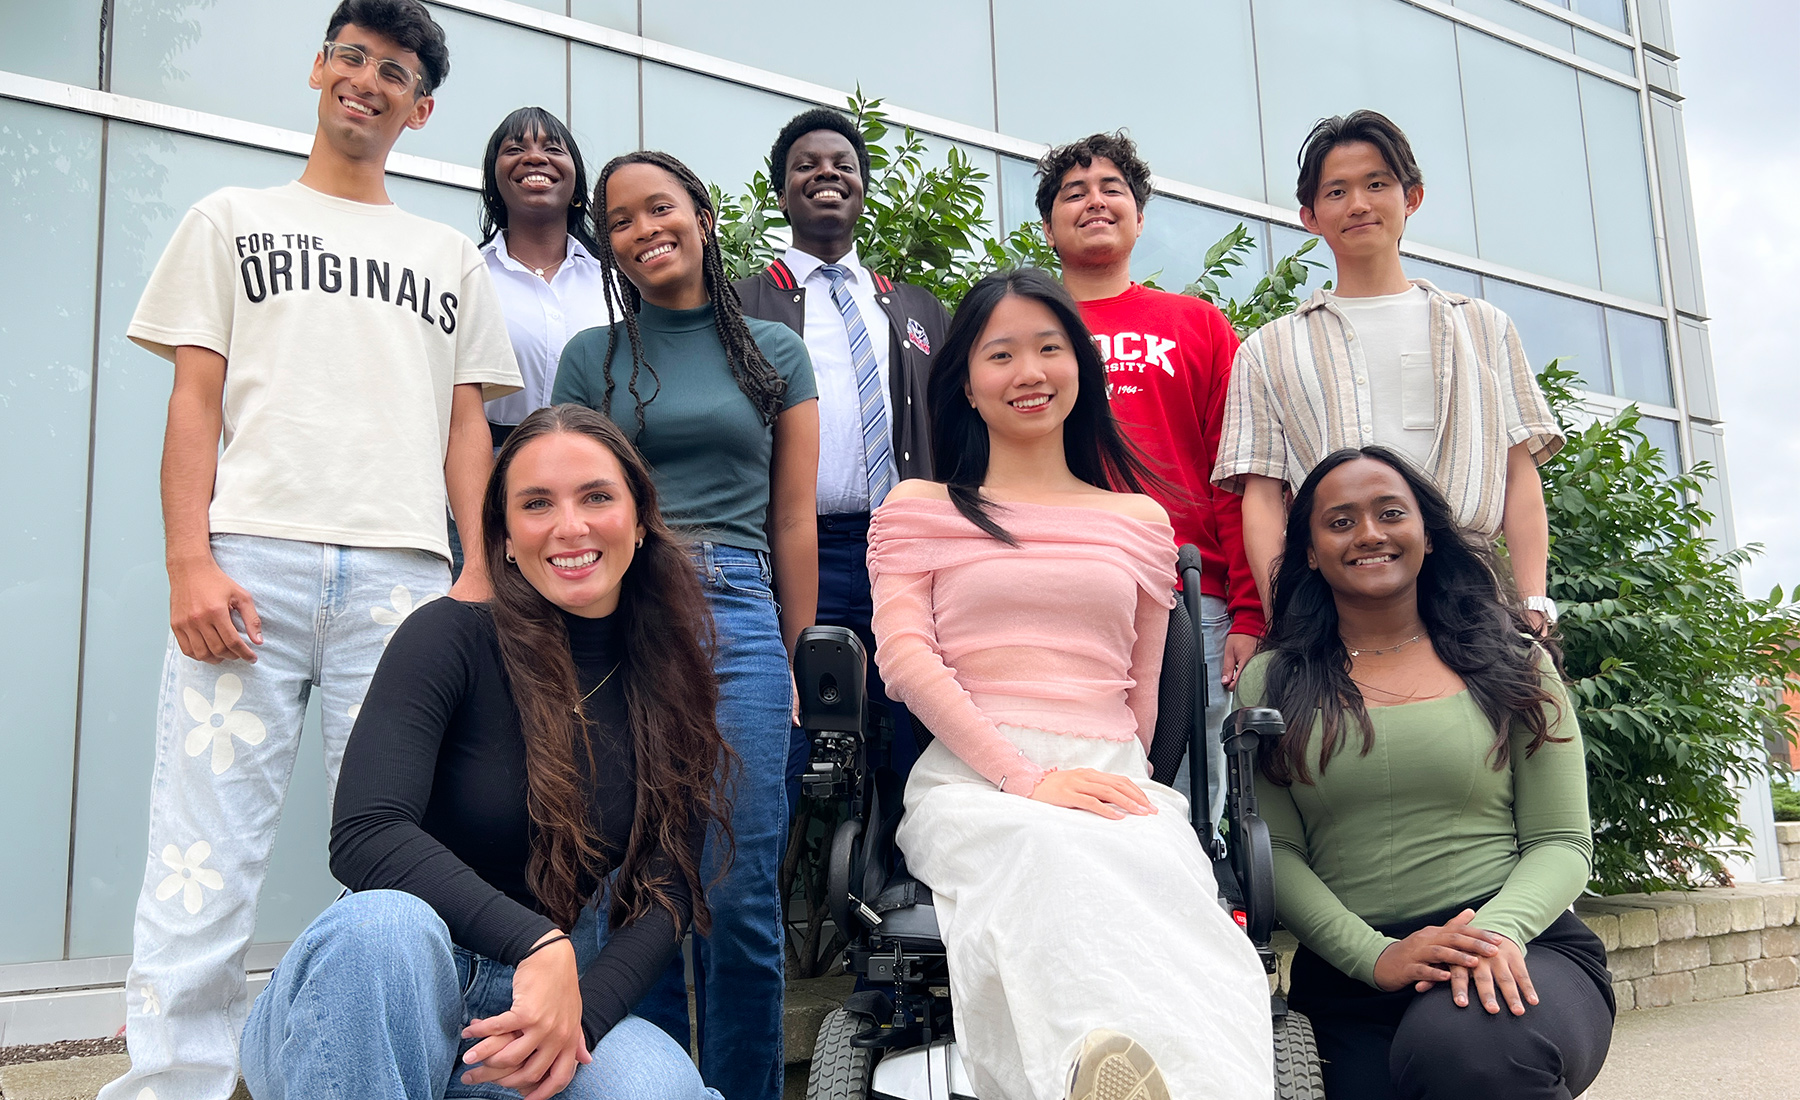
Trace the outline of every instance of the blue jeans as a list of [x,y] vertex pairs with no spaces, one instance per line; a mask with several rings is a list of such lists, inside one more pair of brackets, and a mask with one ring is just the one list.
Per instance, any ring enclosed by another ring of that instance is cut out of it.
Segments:
[[[1232,617],[1224,600],[1216,596],[1201,595],[1201,628],[1208,688],[1206,719],[1207,730],[1217,734],[1226,715],[1229,694],[1220,682],[1223,666],[1223,649],[1230,632]],[[1211,777],[1208,805],[1212,821],[1217,822],[1223,817],[1225,809],[1226,761],[1221,747],[1214,755],[1208,769]],[[1192,799],[1189,759],[1185,755],[1171,787]]]
[[293,768],[310,693],[319,691],[328,789],[334,791],[345,744],[386,642],[415,607],[446,592],[449,580],[444,560],[421,550],[351,547],[233,534],[215,534],[210,545],[219,567],[253,596],[265,636],[254,663],[238,660],[209,664],[189,659],[169,639],[161,684],[146,869],[135,917],[132,965],[127,977],[127,1037],[132,1069],[101,1091],[106,1100],[227,1100],[237,1084],[239,1035],[245,1014],[244,959],[254,930],[257,902]]
[[[918,755],[910,714],[902,705],[889,699],[875,661],[875,642],[871,627],[872,611],[871,585],[866,562],[868,517],[867,513],[818,516],[819,595],[815,623],[848,627],[855,631],[864,644],[868,657],[866,690],[872,716],[885,708],[893,723],[892,740],[885,748],[871,744],[868,759],[870,767],[890,767],[903,783]],[[810,757],[810,741],[805,731],[796,727],[791,731],[787,769],[787,791],[790,813],[798,812],[801,776],[805,773]]]
[[[777,879],[786,841],[787,806],[784,779],[789,736],[792,690],[788,660],[780,632],[767,554],[705,542],[695,547],[695,558],[718,631],[719,722],[722,735],[737,755],[739,767],[731,793],[730,825],[734,849],[724,850],[717,835],[708,837],[703,861],[713,922],[711,936],[695,936],[695,988],[700,1066],[707,1083],[734,1100],[780,1100],[784,1058],[782,1018],[785,983],[783,914]],[[683,1043],[689,1035],[686,983],[679,957],[637,1011]]]
[[[451,1098],[514,1100],[522,1094],[495,1084],[463,1085],[461,1056],[477,1041],[459,1037],[469,1020],[497,1015],[511,1009],[513,968],[454,945],[442,919],[425,901],[401,891],[379,890],[347,894],[322,913],[294,943],[251,1010],[242,1043],[244,1079],[257,1100],[447,1100]],[[718,1100],[719,1094],[705,1088],[686,1053],[658,1028],[629,1015],[595,1044],[592,1063],[580,1067],[560,1096],[572,1100]],[[571,931],[579,969],[593,963],[605,939],[604,924],[590,905]]]

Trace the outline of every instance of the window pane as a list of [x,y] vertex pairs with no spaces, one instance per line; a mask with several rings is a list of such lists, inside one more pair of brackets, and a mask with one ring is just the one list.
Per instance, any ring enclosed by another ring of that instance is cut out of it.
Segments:
[[1576,13],[1619,31],[1623,32],[1628,30],[1625,9],[1625,0],[1574,0],[1573,9]]
[[443,89],[435,94],[436,106],[425,128],[404,133],[394,147],[396,151],[477,167],[490,134],[505,116],[520,106],[538,105],[567,120],[566,40],[437,6],[431,12],[443,28],[452,54],[451,74]]
[[1575,30],[1575,52],[1580,56],[1600,63],[1628,76],[1636,76],[1632,49],[1585,31]]
[[566,119],[579,144],[592,181],[599,168],[614,156],[639,147],[638,59],[590,46],[574,44],[571,56],[571,116]]
[[1228,297],[1239,300],[1246,298],[1269,268],[1263,222],[1166,196],[1158,196],[1145,207],[1144,231],[1131,255],[1131,274],[1135,280],[1153,279],[1162,289],[1177,293],[1199,276],[1207,250],[1240,224],[1250,233],[1254,248],[1230,277],[1222,282],[1219,289]]
[[1414,240],[1467,254],[1476,255],[1476,234],[1454,32],[1449,20],[1392,0],[1345,0],[1325,5],[1314,0],[1255,0],[1256,44],[1269,202],[1285,208],[1295,207],[1296,158],[1308,132],[1319,118],[1367,107],[1384,113],[1407,132],[1427,184],[1426,200],[1407,228]]
[[[298,176],[301,159],[115,122],[108,143],[98,386],[96,397],[87,635],[71,923],[74,956],[129,954],[134,903],[143,877],[157,695],[168,622],[168,597],[158,493],[158,472],[171,365],[130,343],[123,334],[149,274],[187,206],[222,185],[274,186]],[[291,939],[334,895],[325,860],[326,825],[323,764],[315,739],[300,753],[259,916],[259,939]]]
[[1687,161],[1682,109],[1659,95],[1652,95],[1650,100],[1658,178],[1662,200],[1674,305],[1683,312],[1703,316],[1706,312],[1696,227],[1693,216],[1692,191]]
[[[998,130],[1054,146],[1097,132],[1127,127],[1153,171],[1162,176],[1255,200],[1265,195],[1257,121],[1258,106],[1248,0],[1191,0],[1151,5],[1149,12],[1125,5],[1114,10],[1112,17],[1131,26],[1116,40],[1104,44],[1084,39],[1083,19],[1096,13],[1075,6],[1052,15],[1037,0],[994,0],[993,9],[999,92]],[[1080,56],[1081,62],[1066,65],[1056,60]]]
[[1588,74],[1580,74],[1579,83],[1597,237],[1602,289],[1645,302],[1662,303],[1638,93]]
[[1009,233],[1020,224],[1042,222],[1036,206],[1037,177],[1034,163],[1021,158],[1000,156],[999,161],[1001,202],[1003,206],[1003,230]]
[[1600,284],[1579,97],[1573,69],[1466,27],[1456,31],[1463,73],[1463,105],[1467,115],[1480,257],[1526,271],[1598,289]]
[[389,195],[393,202],[409,212],[449,226],[474,240],[479,240],[480,195],[477,191],[399,176],[389,176],[387,180]]
[[[684,161],[704,182],[716,184],[727,194],[741,194],[754,172],[766,169],[769,148],[784,123],[813,104],[731,84],[669,66],[645,62],[643,66],[643,119],[645,147],[667,151]],[[730,119],[730,125],[720,125],[720,119]]]
[[1674,406],[1664,322],[1657,319],[1610,308],[1606,312],[1606,323],[1619,396],[1666,406]]
[[1679,425],[1672,421],[1644,415],[1638,423],[1651,444],[1660,450],[1659,460],[1665,475],[1672,475],[1681,469],[1679,438]]
[[67,827],[71,805],[93,348],[94,264],[98,226],[100,123],[94,118],[8,100],[0,104],[0,226],[0,345],[5,347],[4,389],[0,389],[0,464],[9,471],[7,538],[0,543],[0,621],[10,626],[0,634],[0,730],[6,731],[6,767],[0,770],[0,834],[14,839],[4,904],[0,904],[0,964],[56,959],[62,956],[68,868]]
[[267,3],[262,0],[220,0],[212,5],[170,3],[166,0],[116,0],[112,89],[122,94],[310,133],[316,129],[319,93],[307,87],[311,66],[321,46],[333,6],[329,2]]
[[1608,395],[1614,392],[1607,363],[1605,332],[1601,306],[1489,277],[1483,279],[1484,297],[1513,319],[1530,362],[1537,369],[1560,357],[1564,367],[1579,372],[1583,388]]
[[0,35],[0,70],[97,89],[98,85],[102,0],[57,0],[53,2],[7,3],[5,10],[5,32]]
[[[849,92],[857,87],[890,103],[986,128],[994,127],[994,81],[988,5],[957,0],[910,0],[901,11],[882,5],[841,5],[831,9],[794,5],[729,4],[711,0],[660,0],[642,5],[644,36]],[[695,128],[731,129],[737,120],[725,115],[693,119]]]
[[[635,34],[639,32],[639,0],[572,0],[571,13],[574,18]],[[562,5],[556,0],[548,0],[553,10],[561,10]]]
[[1472,272],[1411,257],[1402,257],[1404,271],[1409,278],[1423,279],[1430,282],[1441,290],[1481,298],[1481,281],[1479,276]]
[[1510,29],[1565,50],[1573,50],[1573,29],[1568,23],[1509,0],[1453,0],[1457,7]]
[[[794,115],[814,105],[658,64],[644,64],[644,123],[646,147],[664,149],[682,159],[703,181],[716,184],[728,195],[742,194],[754,172],[766,170],[770,146],[784,124]],[[996,215],[998,190],[996,155],[988,150],[957,145],[987,177],[979,185],[985,193],[984,212],[990,220]],[[923,162],[928,167],[943,164],[953,143],[926,135]],[[890,150],[902,139],[900,128],[893,128],[885,140]],[[722,128],[717,122],[728,117],[732,125]]]

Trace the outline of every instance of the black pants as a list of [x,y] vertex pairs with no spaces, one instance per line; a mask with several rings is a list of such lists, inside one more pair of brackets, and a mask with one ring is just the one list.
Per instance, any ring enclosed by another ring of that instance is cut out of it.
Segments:
[[[871,628],[872,608],[871,584],[866,565],[868,513],[822,515],[818,517],[818,553],[820,574],[816,624],[850,627],[863,640],[868,656],[867,694],[872,715],[885,707],[893,722],[892,741],[885,747],[869,745],[869,767],[890,767],[903,782],[918,754],[910,716],[902,705],[889,699],[875,663],[875,643]],[[796,728],[791,731],[788,770],[788,791],[790,815],[799,807],[800,777],[806,770],[811,748],[804,730]]]
[[[1410,987],[1389,994],[1346,976],[1302,946],[1292,965],[1290,1005],[1310,1018],[1316,1033],[1328,1100],[1567,1100],[1585,1090],[1600,1072],[1610,1044],[1615,1008],[1602,944],[1573,913],[1566,912],[1528,946],[1526,965],[1541,1002],[1517,1018],[1503,1005],[1499,1015],[1488,1014],[1471,987],[1468,1007],[1457,1007],[1445,982],[1420,995]],[[1441,925],[1470,904],[1377,930],[1399,939],[1429,925]]]

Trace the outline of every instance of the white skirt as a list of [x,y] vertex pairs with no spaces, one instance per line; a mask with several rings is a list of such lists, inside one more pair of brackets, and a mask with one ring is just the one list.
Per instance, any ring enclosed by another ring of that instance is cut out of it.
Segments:
[[1001,792],[936,740],[927,747],[910,774],[897,840],[912,872],[932,890],[947,955],[958,1045],[980,1100],[1063,1100],[1071,1062],[1088,1032],[1101,1026],[1128,1034],[1152,1052],[1177,1100],[1267,1100],[1274,1092],[1269,982],[1248,939],[1218,904],[1214,873],[1189,823],[1187,799],[1166,785],[1150,782],[1142,746],[1002,725],[1008,738],[1044,769],[1087,767],[1128,777],[1141,786],[1160,813],[1114,820]]

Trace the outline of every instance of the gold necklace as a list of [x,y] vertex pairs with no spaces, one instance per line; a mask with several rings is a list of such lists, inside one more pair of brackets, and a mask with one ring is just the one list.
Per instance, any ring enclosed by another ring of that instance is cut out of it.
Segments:
[[1426,632],[1422,631],[1409,638],[1390,647],[1361,649],[1349,647],[1346,641],[1346,645],[1349,655],[1354,658],[1366,655],[1380,655],[1395,652],[1418,641],[1426,636]]
[[573,709],[577,714],[581,713],[582,705],[607,683],[622,664],[622,658],[613,667],[592,689],[580,698]]

